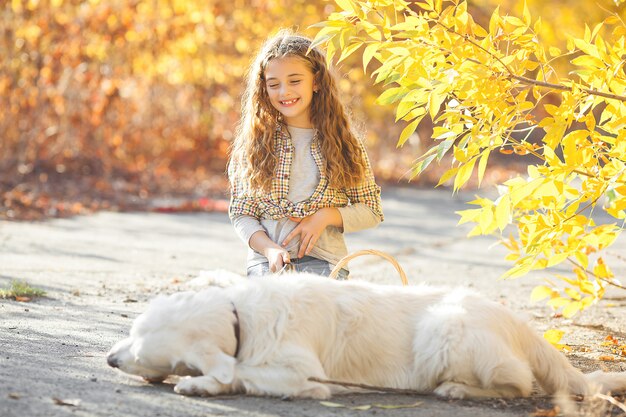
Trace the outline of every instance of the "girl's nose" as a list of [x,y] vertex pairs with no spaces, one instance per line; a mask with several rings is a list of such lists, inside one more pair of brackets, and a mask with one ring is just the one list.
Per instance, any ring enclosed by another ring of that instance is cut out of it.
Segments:
[[287,85],[281,85],[279,90],[279,94],[280,92],[281,96],[285,96],[285,95],[289,94],[289,89]]

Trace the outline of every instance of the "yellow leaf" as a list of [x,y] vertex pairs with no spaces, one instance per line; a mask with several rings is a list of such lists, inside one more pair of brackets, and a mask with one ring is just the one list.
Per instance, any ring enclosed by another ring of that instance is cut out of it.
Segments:
[[364,20],[362,20],[357,24],[361,26],[362,26],[366,33],[373,39],[377,41],[381,41],[382,39],[382,35],[377,26],[376,26],[371,23]]
[[580,310],[581,311],[583,306],[581,302],[577,301],[574,301],[569,303],[564,307],[563,312],[563,316],[566,318],[570,318],[577,314]]
[[560,253],[550,256],[548,259],[547,267],[551,267],[555,265],[557,265],[564,261],[569,257],[569,253],[565,252],[566,253]]
[[499,200],[496,206],[495,214],[497,226],[502,232],[509,223],[511,218],[511,203],[509,195],[503,195]]
[[599,258],[599,259],[596,265],[593,270],[594,273],[597,277],[602,278],[608,279],[613,277],[614,275],[606,264],[600,262],[602,258]]
[[346,407],[345,405],[338,403],[331,402],[325,401],[320,401],[319,403],[324,406],[334,408],[341,408]]
[[432,120],[434,120],[441,106],[447,95],[444,93],[439,93],[438,90],[434,90],[431,94],[429,98],[429,112]]
[[561,50],[558,48],[553,46],[549,48],[549,53],[552,57],[556,57],[561,55]]
[[497,227],[495,223],[494,212],[493,208],[490,206],[486,207],[483,207],[478,223],[482,234],[487,234],[492,232]]
[[455,191],[459,190],[470,178],[474,168],[476,162],[476,158],[474,158],[459,167],[459,170],[455,179],[453,187]]
[[592,305],[593,304],[595,299],[592,295],[586,297],[581,300],[582,306],[583,309],[588,307]]
[[542,178],[537,178],[527,182],[520,178],[521,181],[517,182],[510,182],[511,186],[510,195],[512,205],[517,205],[523,200],[530,195],[540,186],[546,181]]
[[384,91],[376,100],[377,104],[384,105],[390,104],[399,100],[406,94],[405,88],[401,87],[392,87]]
[[559,343],[563,336],[565,332],[561,330],[551,329],[545,332],[544,332],[543,336],[547,341],[553,345],[555,345]]
[[458,171],[459,167],[455,167],[445,172],[441,177],[437,185],[438,186],[444,184],[453,177],[455,176]]
[[359,41],[355,41],[355,42],[349,45],[343,49],[340,57],[338,61],[336,62],[340,63],[352,54],[362,46],[363,42]]
[[471,30],[473,31],[474,35],[478,37],[483,38],[487,37],[489,34],[483,27],[470,20],[471,26]]
[[345,11],[346,11],[354,13],[355,11],[355,6],[351,0],[335,0],[335,1],[339,7]]
[[571,347],[564,344],[559,343],[565,333],[561,330],[551,329],[543,333],[544,339],[548,341],[552,346],[559,350],[564,351],[571,351]]
[[526,274],[531,271],[533,265],[533,261],[532,257],[528,256],[521,258],[517,261],[515,266],[511,268],[503,274],[502,279],[512,278],[518,278]]
[[534,32],[536,33],[540,33],[542,28],[542,24],[541,17],[538,17],[533,27]]
[[574,300],[579,301],[580,301],[582,297],[581,296],[579,292],[574,289],[570,288],[565,288],[564,290],[567,295]]
[[[325,43],[332,39],[339,32],[340,28],[335,27],[331,26],[326,26],[328,27],[324,27],[317,33],[310,46],[311,49],[317,46]],[[329,44],[327,47],[331,45]],[[328,50],[327,53],[328,56]]]
[[604,24],[603,22],[598,22],[600,23],[597,23],[593,30],[591,35],[591,39],[596,39],[597,42],[598,38],[596,37],[598,33]]
[[[402,131],[399,139],[397,145],[397,147],[401,147],[409,138],[415,131],[419,123],[422,119],[422,117],[418,117],[413,121],[406,126]],[[434,159],[436,155],[432,155]]]
[[400,57],[405,57],[410,55],[410,54],[409,50],[405,47],[390,47],[392,48],[387,48],[387,49],[392,55]]
[[551,297],[554,291],[549,287],[544,285],[539,285],[541,286],[536,286],[532,291],[530,296],[531,302],[535,302],[539,301],[548,297]]
[[485,149],[482,153],[480,159],[478,169],[478,183],[480,187],[480,185],[484,176],[486,170],[488,159],[490,155],[491,150],[489,149]]
[[416,401],[418,402],[407,404],[394,405],[382,404],[373,404],[374,407],[385,409],[395,409],[410,408],[417,407],[423,404],[423,402],[421,401]]
[[499,13],[499,6],[497,6],[493,13],[492,13],[489,24],[489,32],[491,36],[496,37],[498,33],[501,20]]
[[458,223],[458,225],[460,225],[469,222],[476,222],[479,217],[482,210],[483,209],[466,209],[468,210],[457,211],[456,214],[461,216],[461,218]]
[[546,303],[548,304],[548,305],[556,309],[568,305],[571,301],[567,299],[562,297],[554,297]]
[[618,38],[626,35],[626,26],[619,25],[621,26],[616,26],[613,31],[612,34],[614,38]]
[[363,53],[363,69],[365,73],[368,65],[371,60],[375,55],[380,47],[380,43],[370,43],[365,49]]
[[431,154],[418,162],[414,165],[411,171],[411,179],[421,174],[430,164],[434,159],[436,156],[435,154]]
[[510,261],[517,261],[520,257],[521,256],[517,253],[513,253],[505,256],[505,260]]
[[579,66],[597,68],[605,68],[606,64],[599,58],[595,56],[584,55],[571,60],[572,64]]
[[523,14],[523,20],[526,25],[530,26],[531,21],[531,17],[530,12],[528,8],[527,3],[528,2],[524,1]]
[[577,251],[573,253],[582,268],[587,269],[589,263],[588,256],[584,253],[580,251]]
[[410,99],[410,93],[405,96],[402,99],[398,104],[396,110],[396,122],[401,119],[408,121],[416,117],[413,113],[418,112],[419,115],[423,115],[427,112],[420,104]]

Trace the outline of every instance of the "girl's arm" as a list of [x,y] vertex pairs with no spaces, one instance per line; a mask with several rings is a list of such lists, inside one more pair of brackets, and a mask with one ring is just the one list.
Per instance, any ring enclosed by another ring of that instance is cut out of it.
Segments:
[[360,202],[355,202],[344,207],[337,207],[340,213],[343,221],[343,233],[351,233],[366,229],[377,227],[381,222],[381,215],[373,210],[370,205]]
[[[353,187],[349,187],[344,190],[350,202],[348,206],[340,208],[342,216],[344,217],[344,232],[351,232],[373,227],[377,225],[384,220],[384,218],[381,201],[381,189],[376,183],[373,171],[364,144],[360,143],[366,171],[361,183]],[[365,210],[366,206],[370,211]]]
[[333,226],[342,229],[343,227],[343,220],[341,214],[337,208],[333,207],[327,207],[319,210],[311,215],[301,219],[293,218],[290,219],[299,223],[297,227],[290,233],[282,243],[285,247],[295,236],[300,235],[300,244],[297,258],[301,258],[305,255],[309,255],[323,231],[329,226]]
[[260,253],[268,259],[269,267],[271,272],[274,273],[282,269],[285,264],[290,263],[290,257],[288,251],[284,248],[272,241],[264,230],[259,230],[250,237],[249,246],[256,251]]
[[235,229],[236,233],[241,239],[245,243],[254,250],[260,253],[267,258],[271,272],[275,272],[281,269],[285,264],[290,262],[289,253],[283,248],[271,240],[264,228],[256,217],[247,215],[239,215],[233,217],[231,220]]
[[231,221],[237,235],[247,246],[249,246],[249,242],[252,235],[259,231],[265,231],[258,218],[248,215],[236,215],[231,218]]

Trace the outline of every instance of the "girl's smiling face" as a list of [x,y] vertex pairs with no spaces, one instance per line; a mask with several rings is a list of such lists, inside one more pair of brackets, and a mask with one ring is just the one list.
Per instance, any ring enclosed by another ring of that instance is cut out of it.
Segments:
[[287,125],[302,128],[311,128],[310,111],[310,105],[313,97],[315,85],[314,74],[301,58],[290,56],[282,58],[272,59],[268,63],[264,73],[267,91],[272,106],[282,114]]

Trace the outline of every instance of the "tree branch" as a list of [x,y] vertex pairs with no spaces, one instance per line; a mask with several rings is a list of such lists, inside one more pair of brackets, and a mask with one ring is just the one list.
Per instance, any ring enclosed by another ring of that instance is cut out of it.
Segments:
[[364,384],[353,383],[341,381],[330,380],[322,379],[314,377],[309,377],[308,380],[325,384],[337,385],[349,388],[359,388],[367,390],[400,394],[411,395],[426,396],[430,394],[428,393],[414,390],[373,386]]
[[[449,27],[438,21],[434,22],[447,30],[447,31],[460,37],[486,53],[496,60],[501,64],[512,79],[515,79],[526,84],[540,87],[566,91],[573,91],[572,87],[559,84],[555,84],[537,80],[515,74],[508,65],[507,65],[497,56],[495,54],[476,42],[467,35],[461,34],[457,32],[452,28]],[[596,90],[584,88],[580,89],[587,94],[626,102],[626,96],[619,95]]]
[[[393,388],[372,386],[370,385],[331,380],[314,377],[309,377],[307,380],[324,384],[337,385],[349,388],[359,388],[374,391],[391,393],[396,394],[419,396],[432,396],[432,392],[424,392],[408,389]],[[550,399],[555,398],[551,395],[533,395],[533,398],[540,399]],[[575,401],[582,401],[585,396],[577,395],[572,395],[568,397]],[[445,401],[445,398],[441,399]]]
[[599,277],[591,271],[587,270],[589,269],[584,268],[576,262],[570,258],[568,256],[567,260],[575,266],[579,268],[589,274],[595,278],[604,282],[610,285],[614,286],[623,290],[626,290],[626,287],[615,283],[608,279]]
[[[515,79],[526,84],[529,84],[541,87],[556,89],[564,91],[573,91],[572,87],[567,86],[559,84],[555,84],[532,79],[525,77],[513,74],[509,74],[511,78]],[[626,96],[619,95],[591,89],[582,88],[581,91],[583,91],[590,95],[598,96],[606,98],[613,99],[621,101],[626,101]]]
[[613,405],[619,408],[623,411],[626,412],[626,403],[622,403],[618,401],[613,397],[608,395],[606,395],[599,393],[595,393],[594,397],[607,401]]

